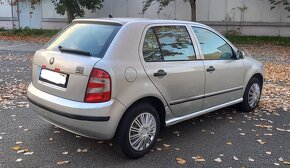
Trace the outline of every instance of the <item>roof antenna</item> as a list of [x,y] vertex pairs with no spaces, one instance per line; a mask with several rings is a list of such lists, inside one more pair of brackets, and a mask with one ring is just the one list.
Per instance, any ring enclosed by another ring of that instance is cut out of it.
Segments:
[[109,18],[113,18],[114,17],[110,14],[109,13]]

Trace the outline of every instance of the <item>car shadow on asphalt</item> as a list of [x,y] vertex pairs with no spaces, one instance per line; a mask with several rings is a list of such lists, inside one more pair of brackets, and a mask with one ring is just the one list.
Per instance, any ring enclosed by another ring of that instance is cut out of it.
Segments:
[[[188,146],[192,146],[196,142],[201,143],[204,139],[203,137],[205,133],[211,134],[215,134],[219,129],[224,130],[222,127],[227,123],[234,123],[236,116],[241,116],[241,112],[238,111],[232,108],[225,108],[220,110],[191,119],[174,125],[169,127],[164,128],[161,132],[155,145],[152,149],[150,153],[143,158],[153,157],[152,153],[159,152],[165,152],[173,148],[173,149],[184,148]],[[112,163],[108,160],[114,160],[113,165],[117,163],[122,164],[128,162],[129,159],[120,154],[118,150],[116,151],[115,145],[112,140],[106,141],[102,141],[78,136],[74,134],[53,126],[49,126],[44,133],[42,131],[43,136],[49,137],[50,135],[53,139],[47,140],[52,142],[51,147],[57,149],[61,148],[63,151],[68,150],[70,153],[70,158],[74,160],[80,160],[78,159],[87,160],[102,160],[102,163],[108,163]],[[83,156],[86,155],[85,159]],[[99,166],[104,166],[103,164]]]

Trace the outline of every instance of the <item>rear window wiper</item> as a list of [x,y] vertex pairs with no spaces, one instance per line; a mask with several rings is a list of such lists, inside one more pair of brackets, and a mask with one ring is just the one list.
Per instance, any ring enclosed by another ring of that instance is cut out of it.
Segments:
[[62,46],[58,46],[58,49],[62,52],[74,53],[83,55],[92,56],[90,52],[79,50],[74,49],[64,48]]

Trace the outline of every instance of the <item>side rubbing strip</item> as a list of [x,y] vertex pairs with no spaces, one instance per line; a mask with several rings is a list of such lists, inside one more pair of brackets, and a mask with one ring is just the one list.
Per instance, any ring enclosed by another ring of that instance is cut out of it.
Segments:
[[223,94],[236,91],[239,90],[241,90],[245,87],[241,86],[239,87],[238,87],[230,89],[220,91],[207,94],[193,97],[184,99],[182,99],[170,102],[170,105],[175,105],[184,103],[197,100],[206,98],[219,95],[222,94]]

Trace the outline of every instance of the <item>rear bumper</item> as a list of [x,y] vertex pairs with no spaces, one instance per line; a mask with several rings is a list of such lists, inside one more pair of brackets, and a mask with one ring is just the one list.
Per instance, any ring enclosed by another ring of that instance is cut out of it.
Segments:
[[60,127],[68,131],[81,135],[92,138],[104,140],[107,139],[111,139],[114,135],[121,117],[126,108],[121,103],[114,99],[104,103],[87,103],[74,101],[58,97],[44,92],[36,88],[31,84],[30,84],[28,88],[27,97],[30,103],[31,108],[37,112],[42,118],[52,124]]

